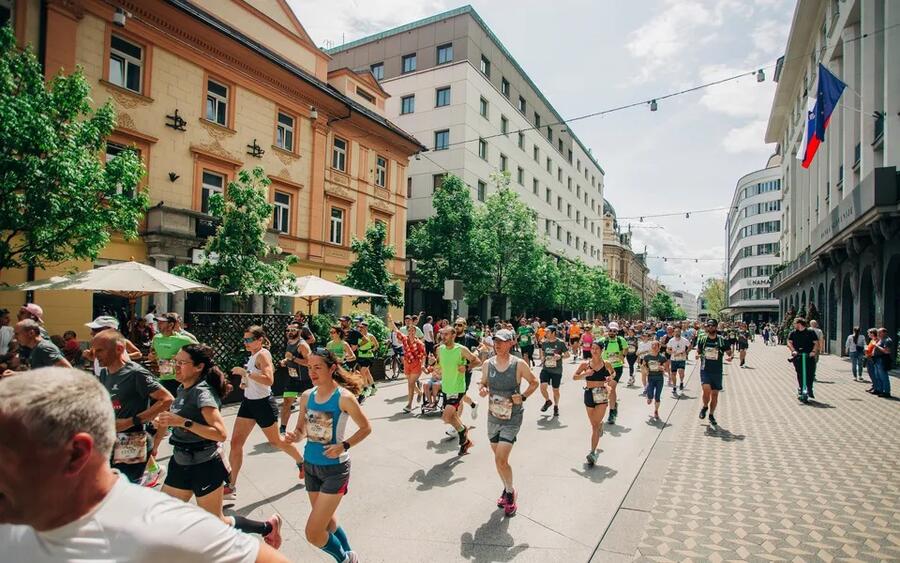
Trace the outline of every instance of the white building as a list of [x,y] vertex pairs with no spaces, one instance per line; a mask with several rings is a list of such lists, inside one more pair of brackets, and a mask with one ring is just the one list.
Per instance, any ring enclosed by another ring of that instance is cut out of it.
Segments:
[[675,290],[671,292],[673,300],[685,313],[688,319],[697,319],[699,311],[698,306],[697,296],[689,292],[680,290]]
[[[896,291],[900,273],[900,184],[896,170],[900,162],[900,2],[889,0],[801,0],[797,3],[785,53],[775,71],[777,86],[765,138],[766,142],[777,142],[784,157],[781,167],[784,221],[781,245],[783,268],[773,280],[772,289],[784,314],[804,311],[818,317],[830,350],[837,353],[854,326],[869,327],[883,326],[896,335],[900,318],[900,292]],[[807,118],[808,97],[815,97],[819,62],[847,85],[827,128],[825,138],[809,168],[805,170],[797,159]]]
[[[536,214],[539,234],[546,237],[549,250],[556,255],[580,259],[590,266],[602,266],[604,171],[527,74],[471,6],[465,6],[327,50],[334,68],[370,69],[391,97],[387,102],[386,113],[391,120],[431,149],[410,163],[408,190],[409,199],[408,222],[422,221],[433,214],[432,195],[446,170],[462,178],[472,189],[472,198],[482,200],[495,188],[489,183],[492,172],[506,169],[511,175],[511,185]],[[415,289],[410,309],[428,308],[429,302],[416,301]]]
[[778,321],[778,303],[770,289],[770,279],[781,260],[779,253],[782,219],[781,156],[775,155],[769,159],[766,168],[745,175],[737,183],[731,206],[726,221],[727,249],[726,302],[725,316],[748,323],[754,320],[757,324]]

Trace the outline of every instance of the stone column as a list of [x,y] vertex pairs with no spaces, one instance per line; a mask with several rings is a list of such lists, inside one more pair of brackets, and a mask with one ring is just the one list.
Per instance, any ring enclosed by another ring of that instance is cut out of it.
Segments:
[[253,295],[250,300],[251,312],[254,313],[264,313],[264,303],[263,296],[259,295]]
[[[168,272],[170,268],[170,262],[173,258],[173,255],[161,254],[156,254],[148,256],[153,262],[153,266],[161,271]],[[156,305],[158,313],[168,312],[169,304],[169,294],[154,294],[153,298],[153,304]]]

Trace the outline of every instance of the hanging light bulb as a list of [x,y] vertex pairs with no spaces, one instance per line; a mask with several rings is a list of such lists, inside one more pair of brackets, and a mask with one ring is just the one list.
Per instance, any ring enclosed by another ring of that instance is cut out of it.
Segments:
[[756,74],[757,78],[757,82],[764,82],[766,78],[763,69],[759,69]]
[[690,218],[690,214],[688,211],[686,214],[686,219],[689,219]]
[[643,222],[644,218],[642,217],[640,217],[640,222]]
[[654,98],[650,103],[650,110],[654,112],[657,111],[658,107],[657,101]]

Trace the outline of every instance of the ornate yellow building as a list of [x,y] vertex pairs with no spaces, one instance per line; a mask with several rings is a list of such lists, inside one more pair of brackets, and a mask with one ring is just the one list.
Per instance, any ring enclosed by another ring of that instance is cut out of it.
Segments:
[[[114,240],[95,263],[68,263],[33,275],[38,280],[54,274],[132,258],[165,269],[194,260],[214,227],[206,213],[208,196],[225,190],[240,169],[262,166],[271,180],[270,199],[276,207],[269,235],[286,252],[300,257],[296,275],[315,274],[333,280],[344,273],[353,257],[348,245],[373,221],[384,221],[399,257],[389,266],[403,285],[408,159],[423,146],[383,117],[386,94],[371,74],[342,69],[328,71],[329,56],[317,48],[284,0],[11,0],[10,18],[20,44],[31,44],[42,60],[47,76],[81,67],[92,88],[93,103],[114,101],[119,121],[106,149],[109,156],[129,146],[137,149],[148,171],[144,181],[152,202],[137,241]],[[83,326],[104,302],[102,296],[40,291],[34,300],[45,308],[50,333]],[[160,297],[160,310],[192,311],[210,306],[202,297]],[[24,294],[0,294],[0,306],[15,308],[24,302]],[[26,271],[4,274],[6,284],[26,281]],[[350,303],[328,303],[334,312],[348,312]]]
[[641,298],[646,309],[653,297],[660,289],[658,282],[650,277],[644,254],[635,253],[631,246],[631,230],[622,233],[618,224],[615,210],[609,202],[604,199],[603,206],[603,263],[608,275],[614,280],[627,285],[634,289]]

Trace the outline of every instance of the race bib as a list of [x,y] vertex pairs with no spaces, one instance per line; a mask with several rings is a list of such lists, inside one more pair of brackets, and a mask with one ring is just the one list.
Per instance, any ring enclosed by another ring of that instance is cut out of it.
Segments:
[[297,369],[292,367],[288,367],[288,373],[289,377],[293,378],[297,378],[299,377],[299,373]]
[[175,372],[175,364],[173,360],[168,360],[158,359],[158,365],[159,373],[160,377],[167,376],[174,376]]
[[591,393],[593,401],[596,404],[608,403],[608,390],[606,386],[592,388]]
[[652,361],[648,361],[648,367],[651,372],[656,372],[661,371],[659,362],[654,360]]
[[511,418],[512,414],[513,403],[511,397],[505,397],[491,394],[489,401],[489,413],[496,418],[502,420],[508,420]]
[[147,439],[148,435],[144,432],[136,432],[124,433],[125,432],[116,434],[116,440],[113,451],[113,464],[129,464],[146,463],[147,459]]
[[329,444],[333,442],[333,418],[331,413],[323,411],[307,411],[307,432],[308,440],[314,442],[324,444]]
[[636,350],[637,349],[633,346],[628,346],[627,350],[628,354],[634,354]]
[[704,358],[707,360],[718,361],[719,357],[719,352],[718,348],[714,348],[704,347]]
[[555,368],[557,365],[557,361],[555,357],[548,357],[545,361],[545,367],[550,368]]
[[528,339],[526,336],[521,336],[519,339],[519,341],[520,345],[524,346],[528,345],[529,340]]
[[610,353],[608,357],[609,361],[612,363],[622,362],[622,356],[621,352],[618,352],[614,353]]
[[680,361],[685,361],[686,359],[686,353],[682,352],[678,353],[675,353],[674,358],[675,360]]

